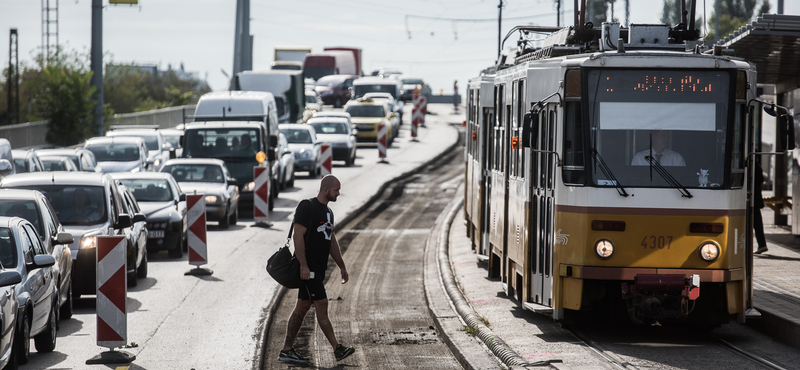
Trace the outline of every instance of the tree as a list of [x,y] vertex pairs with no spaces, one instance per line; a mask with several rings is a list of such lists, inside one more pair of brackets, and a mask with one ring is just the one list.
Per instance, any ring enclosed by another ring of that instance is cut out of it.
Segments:
[[768,0],[762,0],[762,4],[759,8],[757,12],[754,12],[759,0],[718,0],[719,4],[720,15],[719,20],[719,38],[714,31],[717,15],[714,11],[709,18],[708,23],[709,32],[705,39],[712,40],[724,37],[735,31],[748,23],[758,15],[770,12],[770,5]]
[[44,117],[49,121],[46,139],[49,143],[62,146],[74,145],[93,135],[93,110],[96,103],[92,97],[96,90],[91,84],[91,72],[82,73],[76,70],[57,65],[49,65],[43,69],[43,85],[39,98]]

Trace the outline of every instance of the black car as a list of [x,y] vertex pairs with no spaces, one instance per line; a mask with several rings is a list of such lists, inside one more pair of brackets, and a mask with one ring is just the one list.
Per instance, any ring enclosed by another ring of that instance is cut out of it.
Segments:
[[187,247],[187,218],[186,197],[171,174],[159,172],[160,173],[143,172],[145,173],[116,173],[112,175],[129,189],[136,199],[141,210],[146,215],[148,235],[147,240],[147,251],[156,251],[167,250],[170,257],[180,258]]

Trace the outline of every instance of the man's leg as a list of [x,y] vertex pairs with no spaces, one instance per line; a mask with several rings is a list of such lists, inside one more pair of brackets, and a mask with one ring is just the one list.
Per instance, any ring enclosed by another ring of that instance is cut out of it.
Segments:
[[306,300],[298,299],[295,307],[287,323],[287,328],[285,341],[283,349],[285,351],[291,349],[294,341],[300,329],[305,316],[310,308],[312,303],[310,300]]
[[324,299],[312,301],[315,307],[315,312],[318,324],[334,350],[335,350],[338,343],[328,315],[328,298]]

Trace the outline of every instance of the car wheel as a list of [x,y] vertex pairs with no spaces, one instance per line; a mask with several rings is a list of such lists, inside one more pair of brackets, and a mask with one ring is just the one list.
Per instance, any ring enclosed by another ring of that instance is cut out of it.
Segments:
[[[136,271],[137,271],[136,277],[138,278],[142,278],[143,279],[147,277],[148,273],[148,256],[147,252],[145,252],[142,263]],[[180,249],[179,245],[176,249]]]
[[138,285],[138,281],[136,276],[137,274],[136,270],[133,271],[127,274],[127,283],[128,287],[135,287]]
[[35,346],[38,352],[43,353],[51,352],[56,348],[57,332],[57,322],[56,318],[57,312],[56,313],[57,299],[51,308],[51,311],[49,315],[47,325],[44,331],[34,337]]
[[220,228],[225,229],[229,228],[229,217],[228,213],[230,209],[229,204],[226,208],[225,212],[219,222],[219,224]]
[[16,341],[13,345],[13,349],[17,351],[17,359],[19,364],[24,364],[28,363],[29,359],[30,347],[30,324],[26,314],[21,317],[21,322],[18,334],[16,337]]
[[65,320],[71,318],[73,313],[73,299],[74,295],[73,291],[72,282],[71,280],[68,286],[68,292],[66,300],[60,307],[60,319]]
[[16,348],[12,346],[11,350],[9,354],[9,358],[8,362],[4,368],[2,369],[5,370],[18,370],[19,368],[18,358]]
[[289,188],[290,187],[294,187],[294,183],[295,177],[294,172],[292,172],[291,177],[288,183]]
[[274,209],[276,198],[277,200],[277,192],[271,191],[270,190],[269,195],[268,210],[271,211]]
[[[168,256],[171,258],[181,258],[185,249],[188,249],[188,239],[184,242],[182,242],[176,243],[176,246],[168,251]],[[183,247],[186,246],[186,248]]]
[[232,216],[231,217],[230,224],[232,225],[236,225],[238,221],[238,207],[236,207]]

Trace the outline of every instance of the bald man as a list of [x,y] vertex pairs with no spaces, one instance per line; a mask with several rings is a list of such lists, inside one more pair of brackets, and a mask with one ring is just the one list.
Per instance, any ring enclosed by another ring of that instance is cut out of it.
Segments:
[[301,201],[296,210],[293,222],[294,234],[295,255],[300,263],[300,273],[303,283],[299,290],[296,305],[288,321],[284,346],[279,355],[279,361],[305,363],[309,362],[308,358],[299,355],[293,348],[293,342],[311,305],[314,305],[318,324],[334,350],[335,358],[339,361],[351,355],[356,349],[339,344],[328,316],[328,301],[324,285],[324,278],[329,254],[340,268],[342,285],[350,279],[334,232],[334,214],[327,205],[331,202],[335,202],[339,196],[341,185],[338,179],[332,175],[326,175],[321,181],[319,192],[316,197]]

